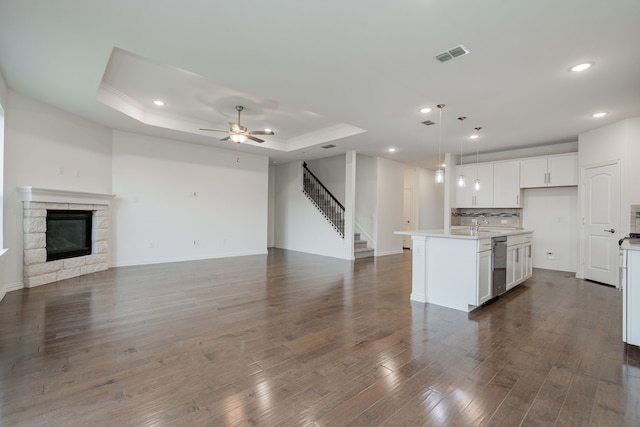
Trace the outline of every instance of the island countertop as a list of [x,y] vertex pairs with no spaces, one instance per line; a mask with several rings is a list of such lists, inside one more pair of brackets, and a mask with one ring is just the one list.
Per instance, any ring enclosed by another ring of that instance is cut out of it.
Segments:
[[516,235],[531,233],[534,231],[533,230],[508,228],[487,228],[483,229],[482,226],[479,231],[474,231],[467,227],[462,227],[460,228],[441,229],[419,230],[395,231],[394,234],[403,235],[446,238],[467,239],[475,240],[494,237]]

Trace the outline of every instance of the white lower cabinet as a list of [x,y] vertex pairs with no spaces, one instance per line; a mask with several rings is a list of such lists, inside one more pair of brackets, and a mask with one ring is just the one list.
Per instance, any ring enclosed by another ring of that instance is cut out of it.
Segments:
[[482,250],[485,245],[483,245],[484,240],[479,240],[478,266],[477,305],[480,305],[491,299],[492,287],[492,265],[491,240],[487,239],[489,249]]
[[623,306],[623,325],[622,338],[624,342],[640,347],[640,249],[636,249],[636,246],[626,242],[622,246],[623,250],[623,254],[621,274],[621,282]]
[[531,277],[533,272],[532,269],[532,244],[530,240],[527,242],[525,241],[523,248],[524,253],[523,255],[524,259],[523,272],[523,280],[526,280]]
[[532,234],[524,234],[522,235],[508,236],[507,241],[507,256],[506,289],[508,290],[521,283],[531,277],[532,273]]

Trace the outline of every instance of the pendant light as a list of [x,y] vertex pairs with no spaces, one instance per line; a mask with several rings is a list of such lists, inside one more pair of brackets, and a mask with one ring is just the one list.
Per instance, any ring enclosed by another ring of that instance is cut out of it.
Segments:
[[[457,183],[459,188],[464,188],[466,185],[464,174],[460,173],[458,176],[458,180]],[[461,137],[460,148],[460,166],[464,165],[463,164],[462,155],[463,157],[463,140]],[[463,123],[466,118],[465,116],[457,117],[461,124],[461,128],[463,127]]]
[[475,139],[477,140],[476,159],[476,177],[474,181],[474,189],[477,191],[481,190],[480,189],[480,180],[478,176],[478,169],[479,149],[479,131],[483,128],[481,127],[476,127],[475,129],[477,133],[476,132],[477,137]]
[[444,183],[444,172],[442,169],[441,153],[442,139],[442,111],[446,104],[438,104],[437,107],[439,110],[439,119],[440,123],[439,128],[439,143],[438,168],[435,173],[435,179],[436,183]]

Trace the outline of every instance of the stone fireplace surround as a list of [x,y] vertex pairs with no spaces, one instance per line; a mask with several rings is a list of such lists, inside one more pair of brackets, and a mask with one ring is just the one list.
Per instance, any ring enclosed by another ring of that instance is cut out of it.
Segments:
[[[110,223],[110,215],[109,204],[114,195],[48,189],[29,187],[17,187],[23,201],[23,262],[24,266],[23,281],[25,289],[104,270],[109,269]],[[85,210],[93,212],[92,229],[92,253],[89,255],[46,262],[46,217],[48,209],[69,210]]]

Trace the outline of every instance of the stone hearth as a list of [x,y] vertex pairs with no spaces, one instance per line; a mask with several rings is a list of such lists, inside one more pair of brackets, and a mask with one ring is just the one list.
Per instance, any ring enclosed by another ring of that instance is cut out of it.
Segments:
[[[109,268],[110,224],[110,217],[109,204],[113,195],[52,190],[29,187],[20,187],[18,192],[22,195],[23,203],[23,239],[24,287],[29,288],[70,278],[105,270]],[[46,262],[46,220],[47,210],[84,210],[93,212],[92,227],[92,253],[89,255]]]

